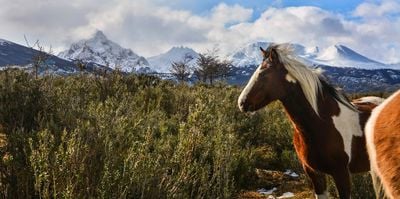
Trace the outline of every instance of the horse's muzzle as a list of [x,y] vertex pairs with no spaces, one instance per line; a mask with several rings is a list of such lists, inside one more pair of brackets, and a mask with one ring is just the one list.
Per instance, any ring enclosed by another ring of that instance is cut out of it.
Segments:
[[240,111],[244,112],[248,112],[249,110],[249,104],[244,102],[245,101],[240,101],[238,104]]

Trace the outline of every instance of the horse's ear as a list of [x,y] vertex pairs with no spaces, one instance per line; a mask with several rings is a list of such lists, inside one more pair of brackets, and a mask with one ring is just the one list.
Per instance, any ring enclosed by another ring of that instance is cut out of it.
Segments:
[[268,57],[270,61],[275,60],[279,59],[278,58],[278,52],[277,54],[276,49],[272,48],[270,51],[269,56],[270,57]]
[[260,46],[260,50],[263,52],[261,53],[265,55],[267,53],[266,50],[265,50],[261,47]]

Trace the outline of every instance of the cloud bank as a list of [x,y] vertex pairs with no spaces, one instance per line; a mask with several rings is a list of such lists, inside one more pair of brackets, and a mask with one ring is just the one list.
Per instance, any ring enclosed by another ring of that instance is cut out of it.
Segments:
[[379,2],[370,1],[360,4],[350,13],[338,13],[316,7],[268,7],[257,19],[253,19],[254,10],[236,4],[230,5],[223,3],[218,4],[210,10],[202,14],[195,14],[188,10],[181,10],[159,5],[155,1],[137,0],[71,0],[67,2],[59,0],[50,1],[46,0],[29,1],[25,0],[0,0],[0,23],[2,27],[0,33],[0,38],[6,39],[24,44],[23,35],[27,35],[32,40],[39,39],[46,45],[52,44],[56,51],[67,48],[71,43],[88,37],[97,30],[103,30],[108,37],[125,47],[131,48],[139,54],[146,56],[155,55],[167,50],[173,46],[182,45],[191,47],[198,51],[203,51],[215,47],[221,48],[221,52],[228,52],[247,43],[259,40],[277,42],[291,42],[298,43],[308,46],[319,46],[323,48],[338,43],[348,46],[369,57],[387,63],[400,63],[400,2],[393,0],[387,0]]

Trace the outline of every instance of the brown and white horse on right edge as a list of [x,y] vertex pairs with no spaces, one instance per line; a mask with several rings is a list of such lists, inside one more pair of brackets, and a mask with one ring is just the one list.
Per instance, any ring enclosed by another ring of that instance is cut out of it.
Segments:
[[[341,93],[326,82],[320,74],[312,70],[296,58],[287,44],[281,45],[271,45],[267,50],[261,49],[263,56],[263,61],[254,73],[239,97],[238,104],[241,111],[252,112],[259,110],[273,101],[278,100],[282,103],[287,114],[294,127],[294,144],[296,152],[306,173],[312,181],[317,199],[328,198],[326,173],[333,177],[341,199],[349,199],[351,190],[350,173],[365,172],[370,170],[364,135],[364,125],[376,100],[362,100],[358,102],[352,103]],[[370,101],[365,103],[362,101]]]
[[375,109],[373,111],[365,127],[367,145],[370,161],[372,177],[378,177],[374,179],[374,186],[377,198],[382,197],[381,188],[382,187],[386,196],[392,199],[396,199],[400,198],[400,90],[393,94]]

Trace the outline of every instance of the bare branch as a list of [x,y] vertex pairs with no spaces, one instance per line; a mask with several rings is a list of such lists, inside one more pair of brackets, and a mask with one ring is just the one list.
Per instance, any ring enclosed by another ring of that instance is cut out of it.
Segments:
[[195,71],[194,72],[197,77],[200,81],[207,82],[207,79],[211,85],[214,81],[216,79],[221,79],[226,78],[229,74],[231,70],[232,64],[230,61],[226,60],[220,60],[216,54],[217,51],[218,53],[218,49],[214,49],[203,54],[199,54],[199,58],[196,61],[197,67]]

